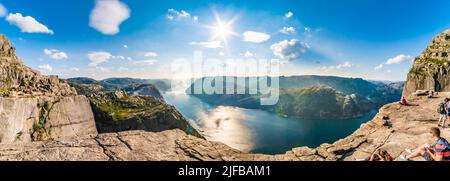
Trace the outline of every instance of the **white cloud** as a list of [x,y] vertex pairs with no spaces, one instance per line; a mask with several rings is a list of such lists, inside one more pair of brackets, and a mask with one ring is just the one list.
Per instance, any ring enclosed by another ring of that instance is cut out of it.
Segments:
[[75,72],[79,72],[81,70],[79,68],[73,67],[74,68],[70,68],[69,70]]
[[305,52],[309,47],[309,45],[296,39],[291,39],[293,40],[284,40],[275,44],[271,45],[270,47],[273,52],[274,55],[283,60],[291,61],[299,58],[301,54]]
[[94,67],[98,65],[109,61],[113,56],[108,52],[92,52],[88,54],[88,58],[90,61],[89,66]]
[[348,69],[353,67],[353,64],[352,64],[348,61],[344,62],[343,64],[339,64],[335,66],[325,66],[321,67],[322,70],[327,71],[337,70],[344,69]]
[[225,54],[225,53],[221,51],[222,52],[219,52],[220,57],[221,56],[224,56]]
[[132,59],[132,57],[127,57],[127,60],[131,61]]
[[184,10],[179,11],[171,8],[172,9],[168,9],[167,13],[166,18],[170,20],[179,20],[190,19],[195,22],[197,22],[199,18],[197,17],[199,16],[192,16],[191,14]]
[[147,59],[149,60],[144,60],[134,61],[133,64],[136,65],[152,65],[158,61],[154,59]]
[[285,14],[285,18],[288,18],[286,19],[293,17],[294,14],[290,11],[286,13]]
[[26,16],[24,17],[21,13],[17,13],[13,14],[11,13],[6,17],[6,21],[18,27],[22,32],[27,33],[37,33],[54,34],[53,30],[50,29],[46,26],[37,21],[36,19],[30,16]]
[[113,35],[117,34],[120,30],[119,26],[126,20],[130,17],[130,10],[127,5],[119,0],[96,0],[95,6],[90,15],[90,19],[89,26],[97,30],[103,34],[108,35]]
[[284,28],[280,30],[281,33],[289,35],[291,34],[295,34],[296,33],[296,29],[293,27],[282,27]]
[[377,66],[373,69],[375,70],[379,70],[383,68],[384,66],[384,64],[381,64]]
[[110,72],[110,69],[105,67],[100,66],[96,66],[95,69],[100,71],[103,72]]
[[53,59],[57,60],[68,59],[68,55],[64,52],[60,51],[56,49],[44,49],[44,54]]
[[117,59],[124,60],[127,59],[123,56],[112,56],[111,59]]
[[146,52],[144,56],[147,57],[158,57],[159,55],[155,52],[147,52],[147,54]]
[[124,46],[122,47],[127,49],[128,47],[128,45],[122,45]]
[[249,51],[245,51],[247,52],[242,53],[243,56],[247,58],[250,58],[254,56],[255,55],[251,52]]
[[222,44],[222,42],[220,41],[209,41],[207,42],[191,42],[190,45],[195,45],[202,46],[206,48],[219,48],[223,47]]
[[347,62],[344,62],[344,64],[340,64],[336,66],[336,69],[347,69],[353,67],[353,66],[349,61],[345,61]]
[[50,71],[49,72],[53,70],[53,68],[48,64],[44,64],[46,65],[42,65],[38,66],[38,68],[46,71]]
[[0,3],[0,17],[4,17],[7,13],[7,9]]
[[249,31],[247,31],[243,33],[243,41],[257,43],[261,43],[267,41],[271,36],[265,33],[261,32]]
[[412,60],[412,57],[408,55],[401,54],[397,56],[392,58],[388,59],[386,63],[387,65],[398,64],[402,63],[409,60]]

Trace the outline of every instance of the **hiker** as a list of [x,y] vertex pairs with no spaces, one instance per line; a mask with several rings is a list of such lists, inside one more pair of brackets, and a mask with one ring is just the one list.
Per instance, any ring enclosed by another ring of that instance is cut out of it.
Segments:
[[[449,103],[449,99],[445,97],[444,102],[443,102],[439,104],[438,112],[440,115],[440,117],[438,123],[438,127],[445,127],[445,123],[448,118],[448,105],[450,105]],[[441,123],[442,121],[442,125]]]
[[410,150],[406,150],[407,152],[411,152],[411,154],[405,157],[406,156],[400,155],[401,159],[405,160],[409,160],[416,157],[421,156],[427,161],[450,161],[450,146],[446,139],[441,137],[439,128],[435,127],[434,127],[430,129],[430,132],[436,141],[435,145],[433,146],[426,144],[418,148],[416,151],[412,152]]
[[409,104],[406,99],[407,98],[403,97],[402,98],[400,102],[401,105],[408,106]]
[[372,154],[372,155],[369,160],[370,161],[392,161],[394,160],[390,154],[385,150],[381,149],[379,149],[378,148],[377,153]]
[[428,94],[428,98],[433,98],[434,96],[434,91],[432,90],[430,90]]

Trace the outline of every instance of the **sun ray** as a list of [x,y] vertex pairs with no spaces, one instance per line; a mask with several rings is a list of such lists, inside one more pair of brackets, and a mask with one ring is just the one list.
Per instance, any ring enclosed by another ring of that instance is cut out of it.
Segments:
[[228,45],[228,38],[231,36],[239,36],[239,34],[233,31],[233,27],[232,26],[236,20],[237,20],[238,16],[235,16],[231,19],[227,21],[223,21],[217,12],[214,11],[213,13],[216,21],[214,25],[207,25],[203,26],[211,30],[213,35],[210,39],[210,41],[215,41],[219,40],[223,42],[226,48]]

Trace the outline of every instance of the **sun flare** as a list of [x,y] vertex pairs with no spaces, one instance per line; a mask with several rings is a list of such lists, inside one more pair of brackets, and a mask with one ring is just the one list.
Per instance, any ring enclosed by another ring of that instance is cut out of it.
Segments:
[[213,27],[213,30],[214,34],[213,39],[220,38],[223,40],[225,40],[231,33],[232,35],[232,28],[231,26],[227,24],[223,24],[222,22],[218,22],[218,24]]
[[222,41],[226,47],[228,43],[228,39],[232,36],[238,36],[238,33],[234,32],[233,29],[233,24],[235,21],[237,17],[232,18],[232,19],[227,21],[223,21],[217,13],[214,13],[214,14],[216,21],[214,25],[206,26],[209,30],[210,29],[213,35],[211,39],[213,41]]

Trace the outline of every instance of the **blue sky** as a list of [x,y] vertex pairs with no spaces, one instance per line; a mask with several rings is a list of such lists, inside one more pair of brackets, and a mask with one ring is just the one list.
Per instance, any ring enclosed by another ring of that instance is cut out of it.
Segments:
[[[204,57],[225,58],[262,58],[283,60],[280,71],[284,75],[297,75],[310,74],[343,76],[382,80],[404,80],[411,65],[411,60],[423,50],[435,35],[450,27],[450,1],[424,0],[411,1],[405,0],[302,0],[270,1],[253,0],[241,1],[227,0],[223,1],[153,0],[30,0],[0,0],[0,32],[8,37],[17,49],[19,55],[28,66],[39,70],[45,74],[56,74],[64,78],[82,76],[92,77],[98,79],[110,77],[169,78],[173,75],[168,70],[172,61],[179,58],[193,58],[193,51],[203,51]],[[218,29],[217,16],[225,23],[232,22],[227,28]]]

